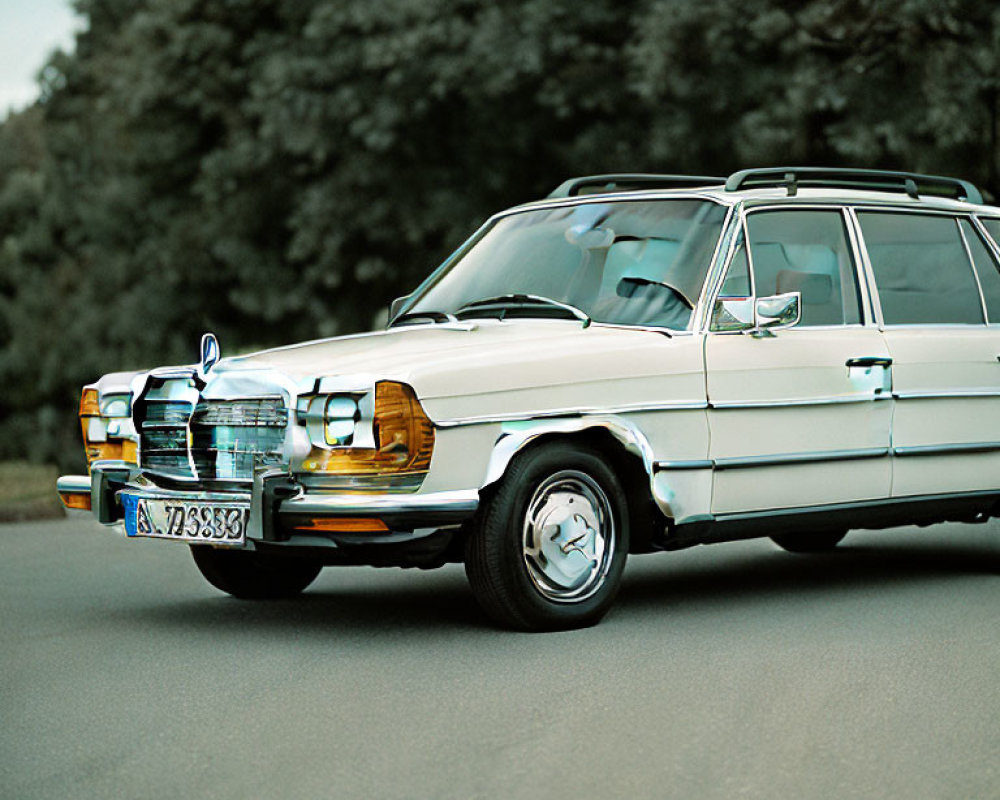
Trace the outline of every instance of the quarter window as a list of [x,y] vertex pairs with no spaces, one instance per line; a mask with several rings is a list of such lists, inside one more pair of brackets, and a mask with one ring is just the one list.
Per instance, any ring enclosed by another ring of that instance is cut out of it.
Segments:
[[753,213],[746,218],[756,297],[761,297],[792,292],[801,293],[801,326],[855,324],[861,321],[860,298],[855,267],[848,242],[843,216],[839,210],[785,210]]
[[968,246],[979,281],[985,303],[989,322],[1000,323],[1000,268],[981,237],[968,219],[961,219],[959,223],[963,235]]
[[987,218],[980,220],[986,228],[992,238],[996,243],[1000,244],[1000,219]]
[[877,286],[884,322],[890,324],[982,324],[984,320],[979,289],[955,219],[943,216],[889,212],[859,212],[858,216]]
[[720,297],[727,298],[746,298],[752,295],[749,265],[746,252],[746,246],[741,236],[720,292]]

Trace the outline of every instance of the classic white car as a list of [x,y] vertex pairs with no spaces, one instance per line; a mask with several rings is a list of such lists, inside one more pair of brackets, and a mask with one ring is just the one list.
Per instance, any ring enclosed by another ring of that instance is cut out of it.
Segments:
[[393,303],[388,329],[221,359],[216,337],[206,333],[199,364],[106,376],[83,390],[80,413],[91,475],[61,477],[58,489],[68,507],[88,510],[132,536],[190,542],[196,565],[215,587],[241,598],[285,597],[302,591],[326,564],[432,567],[462,561],[483,610],[502,624],[527,630],[592,625],[608,610],[629,554],[766,535],[791,552],[832,549],[849,530],[949,520],[982,521],[997,512],[1000,498],[1000,209],[984,205],[978,189],[964,181],[909,173],[788,167],[744,171],[725,178],[649,175],[605,175],[570,180],[545,199],[496,214],[410,295]]

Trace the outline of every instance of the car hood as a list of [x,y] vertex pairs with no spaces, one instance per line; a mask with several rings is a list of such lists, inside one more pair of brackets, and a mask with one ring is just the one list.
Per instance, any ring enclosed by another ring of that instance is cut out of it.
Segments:
[[[488,320],[465,324],[421,325],[315,341],[222,360],[212,372],[276,371],[293,380],[332,376],[362,376],[375,380],[396,380],[412,385],[431,418],[552,413],[565,409],[601,409],[675,400],[679,402],[704,400],[700,350],[695,354],[694,337],[684,334],[671,338],[659,332],[594,325],[584,328],[579,322],[558,320]],[[663,397],[663,379],[671,375],[672,395],[681,389],[682,397]]]

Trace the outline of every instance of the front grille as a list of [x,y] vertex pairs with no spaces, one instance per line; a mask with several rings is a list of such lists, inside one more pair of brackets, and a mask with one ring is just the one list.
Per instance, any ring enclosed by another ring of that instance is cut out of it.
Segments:
[[200,399],[194,407],[189,402],[148,400],[144,405],[145,417],[139,423],[141,442],[140,456],[141,466],[168,477],[204,480],[252,480],[255,467],[281,464],[288,414],[281,397],[230,400]]
[[191,422],[192,438],[192,455],[200,477],[222,479],[251,479],[256,465],[280,465],[287,421],[287,412],[280,398],[253,399],[224,401],[202,400],[196,408]]
[[265,398],[261,399],[222,401],[201,401],[195,409],[194,423],[206,426],[283,428],[287,425],[287,412],[280,398]]
[[192,403],[186,401],[148,398],[135,408],[144,418],[136,420],[140,438],[140,466],[169,477],[188,479],[198,477],[192,473],[188,453],[188,424],[192,411]]

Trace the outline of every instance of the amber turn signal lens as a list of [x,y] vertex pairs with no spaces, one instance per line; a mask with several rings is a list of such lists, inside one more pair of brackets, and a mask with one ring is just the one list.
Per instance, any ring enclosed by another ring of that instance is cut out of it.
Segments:
[[91,499],[90,493],[61,492],[59,494],[61,500],[66,508],[71,509],[88,511],[92,510]]
[[382,520],[373,518],[331,517],[313,518],[305,522],[295,525],[296,529],[302,531],[329,532],[378,533],[388,532],[389,528]]
[[100,417],[98,390],[94,389],[85,389],[81,396],[79,416],[87,461],[89,470],[90,464],[98,460],[120,460],[135,464],[137,463],[137,445],[134,441],[117,438],[104,441],[91,441],[90,436],[90,420]]
[[98,391],[95,389],[85,389],[82,394],[80,403],[79,414],[82,417],[100,416]]

